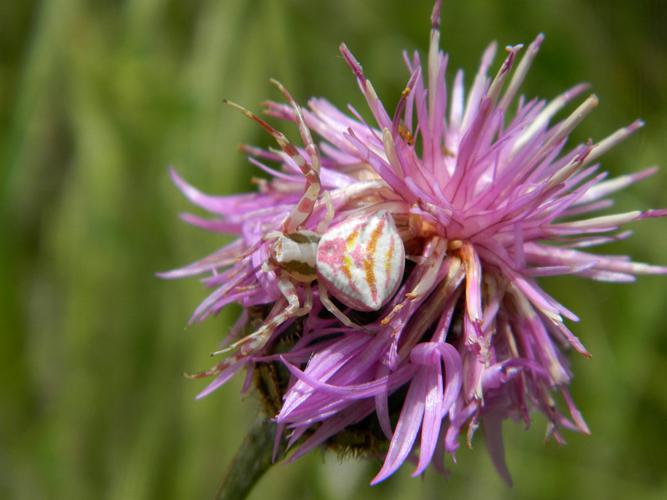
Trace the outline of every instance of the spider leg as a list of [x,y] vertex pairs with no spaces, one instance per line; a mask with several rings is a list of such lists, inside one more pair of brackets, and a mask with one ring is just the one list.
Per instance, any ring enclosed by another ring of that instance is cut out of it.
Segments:
[[306,287],[306,299],[302,307],[299,303],[299,298],[295,287],[291,280],[285,275],[281,275],[278,281],[279,288],[284,298],[287,302],[287,306],[284,308],[284,302],[280,301],[275,304],[274,311],[282,311],[270,317],[259,329],[228,346],[211,354],[216,355],[232,351],[240,347],[241,349],[241,355],[246,356],[255,353],[264,347],[276,329],[288,320],[292,318],[305,315],[309,313],[312,307],[312,292],[309,286]]
[[318,280],[318,286],[319,296],[320,300],[326,309],[332,314],[343,324],[349,328],[353,328],[365,330],[366,328],[362,326],[355,323],[346,315],[332,302],[326,289]]
[[237,360],[235,356],[231,358],[225,359],[219,363],[218,363],[209,369],[201,371],[193,372],[185,372],[184,376],[189,379],[195,379],[206,378],[211,377],[220,373],[227,368],[233,365]]
[[319,155],[308,130],[299,107],[282,85],[277,84],[279,89],[287,96],[295,111],[300,132],[306,144],[306,150],[310,158],[310,163],[304,158],[298,150],[287,138],[284,134],[244,107],[232,101],[226,100],[224,102],[238,110],[246,116],[256,122],[274,138],[284,153],[294,161],[306,179],[306,189],[301,199],[283,223],[283,231],[288,234],[294,232],[310,215],[320,191],[320,182],[319,178],[320,164]]
[[306,162],[304,158],[297,152],[296,156],[290,155],[295,161],[305,178],[306,182],[306,189],[299,202],[286,219],[283,224],[283,231],[288,234],[293,232],[307,220],[311,214],[321,190],[320,177],[320,157],[316,146],[313,141],[309,128],[306,124],[300,107],[282,84],[276,80],[272,79],[270,81],[276,86],[289,102],[294,112],[300,135],[311,163]]
[[330,194],[327,190],[322,193],[322,198],[325,204],[326,208],[326,213],[320,222],[317,227],[317,231],[319,234],[323,234],[329,226],[334,216],[334,209]]

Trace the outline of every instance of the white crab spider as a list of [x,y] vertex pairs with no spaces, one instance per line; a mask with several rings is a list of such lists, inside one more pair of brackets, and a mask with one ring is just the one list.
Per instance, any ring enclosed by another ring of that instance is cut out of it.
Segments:
[[[277,328],[291,318],[308,314],[312,306],[311,284],[317,280],[320,302],[347,327],[355,325],[330,299],[329,294],[356,311],[376,311],[382,308],[396,292],[403,275],[405,259],[405,248],[392,216],[384,209],[368,216],[351,218],[330,228],[328,226],[334,214],[328,193],[324,193],[323,199],[327,207],[327,214],[316,232],[303,229],[320,195],[319,154],[304,120],[300,109],[288,91],[277,81],[271,80],[289,101],[294,111],[300,134],[310,161],[306,160],[282,133],[251,112],[235,103],[227,102],[261,125],[276,140],[283,152],[295,162],[305,177],[306,189],[300,200],[282,224],[281,230],[268,233],[264,240],[269,242],[269,258],[264,270],[276,272],[278,279],[278,286],[287,304],[284,310],[270,317],[259,329],[224,349],[213,354],[223,353],[241,347],[241,354],[254,353],[263,347]],[[305,304],[300,303],[295,283],[304,284]]]
[[[365,218],[358,217],[347,220],[331,228],[321,235],[306,230],[278,236],[273,247],[274,262],[284,272],[297,281],[308,283],[317,280],[320,287],[320,295],[328,292],[344,304],[358,311],[377,311],[394,295],[403,274],[405,255],[404,246],[392,217],[387,211],[381,210]],[[329,307],[328,298],[322,298],[324,304]]]

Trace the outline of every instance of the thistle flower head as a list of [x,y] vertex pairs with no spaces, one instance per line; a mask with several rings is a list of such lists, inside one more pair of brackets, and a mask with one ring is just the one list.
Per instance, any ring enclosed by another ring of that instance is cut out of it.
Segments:
[[[629,236],[619,228],[627,223],[667,214],[666,210],[648,210],[609,215],[594,215],[611,204],[607,196],[655,172],[653,168],[609,180],[597,163],[601,155],[642,126],[639,120],[601,140],[567,147],[568,135],[598,103],[596,96],[581,97],[587,86],[579,84],[549,101],[517,95],[544,38],[541,34],[524,50],[521,45],[507,47],[500,67],[489,77],[497,47],[493,43],[484,53],[471,87],[466,91],[461,70],[449,85],[446,78],[448,56],[439,50],[439,0],[433,10],[429,54],[424,65],[417,54],[404,54],[409,76],[395,110],[388,112],[351,51],[343,44],[340,49],[367,102],[373,120],[367,121],[353,109],[345,113],[323,99],[313,99],[302,109],[278,82],[286,103],[268,102],[266,114],[296,124],[301,136],[298,145],[247,109],[232,104],[274,136],[278,149],[245,148],[251,163],[269,174],[256,193],[217,197],[203,194],[172,173],[175,183],[192,202],[214,215],[210,219],[187,214],[184,220],[211,231],[237,235],[237,239],[204,259],[164,275],[172,278],[204,274],[204,283],[213,290],[195,312],[192,320],[201,320],[234,302],[245,308],[219,352],[229,354],[205,374],[215,378],[200,395],[210,394],[243,368],[274,383],[273,416],[295,450],[291,460],[324,443],[369,449],[384,461],[373,483],[386,479],[408,459],[414,459],[418,476],[432,463],[442,471],[444,454],[455,454],[462,433],[470,441],[481,424],[497,471],[509,481],[503,457],[501,422],[508,417],[529,422],[532,411],[542,412],[548,419],[548,435],[561,442],[563,429],[589,432],[567,389],[572,377],[564,352],[570,348],[588,357],[586,349],[565,324],[565,318],[576,321],[576,316],[539,287],[538,277],[571,274],[602,281],[631,282],[637,274],[666,273],[667,268],[632,262],[628,257],[596,255],[588,249]],[[577,98],[581,102],[563,119],[554,118]]]

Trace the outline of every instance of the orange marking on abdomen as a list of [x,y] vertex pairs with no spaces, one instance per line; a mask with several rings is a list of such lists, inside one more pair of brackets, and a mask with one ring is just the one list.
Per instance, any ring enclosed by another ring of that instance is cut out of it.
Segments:
[[348,235],[345,241],[346,243],[346,248],[347,252],[351,252],[354,248],[356,242],[359,236],[359,229],[357,228]]
[[341,270],[347,279],[349,286],[353,289],[357,289],[357,288],[353,280],[353,277],[351,272],[352,262],[351,252],[354,248],[355,244],[358,239],[359,235],[359,229],[356,229],[350,233],[345,240],[345,247],[346,251],[341,255]]
[[385,219],[381,219],[377,226],[372,232],[369,244],[368,244],[366,257],[364,261],[364,266],[366,281],[370,289],[372,297],[376,303],[378,299],[377,294],[377,284],[374,270],[375,262],[375,254],[378,241],[385,223]]
[[392,269],[391,268],[391,261],[393,256],[395,244],[395,239],[391,237],[391,241],[388,249],[385,255],[385,263],[386,283],[389,283],[390,281]]

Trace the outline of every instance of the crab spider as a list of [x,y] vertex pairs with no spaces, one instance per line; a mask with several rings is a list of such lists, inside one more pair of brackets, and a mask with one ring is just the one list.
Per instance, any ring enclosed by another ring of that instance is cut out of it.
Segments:
[[[304,228],[320,196],[320,161],[318,152],[299,107],[289,93],[279,82],[272,80],[289,102],[293,109],[308,160],[287,139],[284,135],[252,112],[235,103],[226,102],[263,127],[276,141],[282,150],[297,166],[304,176],[306,183],[304,194],[283,222],[279,231],[269,232],[264,239],[269,245],[269,258],[263,270],[276,272],[278,279],[278,286],[286,304],[283,310],[270,316],[259,329],[213,355],[241,348],[241,354],[255,353],[266,344],[275,330],[289,319],[309,314],[312,306],[312,283],[317,282],[319,298],[325,308],[345,325],[351,327],[356,326],[331,300],[330,295],[353,309],[361,311],[376,311],[383,307],[395,293],[403,275],[405,256],[404,244],[389,211],[381,210],[369,216],[350,218],[329,228],[334,212],[328,191],[321,195],[328,211],[314,232]],[[303,284],[305,299],[301,305],[296,283]]]

